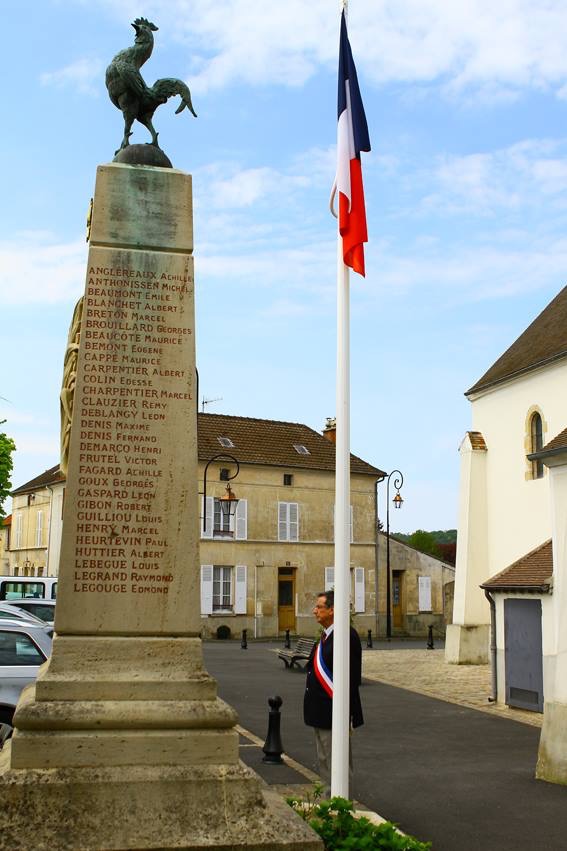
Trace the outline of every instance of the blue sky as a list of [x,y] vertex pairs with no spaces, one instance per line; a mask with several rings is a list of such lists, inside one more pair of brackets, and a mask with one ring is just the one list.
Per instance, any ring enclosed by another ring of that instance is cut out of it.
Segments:
[[[194,175],[198,363],[202,396],[223,399],[207,408],[212,412],[298,421],[320,430],[335,408],[335,224],[327,208],[335,161],[338,4],[335,0],[182,0],[154,1],[23,0],[4,5],[2,175],[0,202],[0,332],[4,364],[0,389],[0,419],[17,444],[13,482],[16,487],[57,462],[59,434],[58,396],[68,324],[85,282],[85,219],[97,165],[111,160],[122,136],[121,114],[109,103],[103,71],[115,53],[133,43],[132,19],[143,14],[158,25],[154,54],[141,70],[148,84],[168,75],[185,79],[191,88],[198,120],[169,102],[155,114],[161,144],[175,166]],[[564,285],[567,256],[567,50],[567,4],[560,0],[350,0],[349,29],[374,150],[363,159],[370,241],[366,256],[367,278],[351,277],[352,451],[383,469],[401,468],[405,477],[403,510],[390,519],[399,531],[456,526],[460,440],[470,424],[470,407],[463,394]],[[137,126],[132,142],[146,142],[147,130]]]

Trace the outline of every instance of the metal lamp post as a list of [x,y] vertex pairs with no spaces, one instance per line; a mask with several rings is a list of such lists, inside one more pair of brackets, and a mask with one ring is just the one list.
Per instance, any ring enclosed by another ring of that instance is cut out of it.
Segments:
[[390,489],[390,481],[394,475],[398,477],[393,479],[393,485],[396,489],[396,493],[392,501],[396,509],[400,509],[403,503],[403,500],[400,494],[400,490],[403,485],[403,474],[398,470],[394,470],[387,476],[386,525],[387,559],[387,589],[386,598],[387,606],[386,629],[387,640],[391,640],[392,634],[391,605],[391,580],[390,557],[390,531],[389,510],[390,499],[389,495]]
[[239,500],[230,487],[230,481],[234,479],[239,473],[239,461],[233,456],[225,453],[221,453],[212,457],[207,463],[204,469],[203,509],[203,532],[206,532],[206,522],[207,474],[210,464],[219,459],[230,460],[236,464],[236,472],[232,475],[226,478],[227,483],[225,494],[219,498],[221,511],[224,517],[234,517]]

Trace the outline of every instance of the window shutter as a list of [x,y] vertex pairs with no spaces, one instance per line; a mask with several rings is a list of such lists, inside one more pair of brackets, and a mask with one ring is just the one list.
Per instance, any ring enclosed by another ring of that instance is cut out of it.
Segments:
[[354,573],[355,587],[354,597],[355,611],[357,613],[363,613],[365,610],[365,572],[364,567],[355,567]]
[[288,540],[288,503],[282,502],[278,502],[278,541],[284,541]]
[[213,565],[201,565],[201,615],[207,615],[212,614],[213,608]]
[[419,611],[429,612],[432,611],[431,598],[431,577],[425,576],[419,576],[418,582]]
[[[201,525],[201,538],[213,538],[213,523],[214,501],[213,497],[207,497],[206,500],[205,512],[206,516],[205,528],[203,532],[203,526]],[[202,497],[201,502],[202,515],[204,510],[203,499]],[[203,520],[203,516],[201,517],[200,523],[202,524]]]
[[16,516],[15,541],[15,547],[17,548],[21,547],[22,543],[22,514],[18,513]]
[[354,540],[353,529],[353,507],[354,506],[350,505],[350,540],[351,544]]
[[239,540],[247,540],[247,500],[241,498],[237,504],[235,521],[236,525],[236,532],[235,537]]
[[235,569],[236,573],[235,590],[235,597],[234,610],[235,614],[246,614],[247,604],[247,565],[236,565]]
[[297,503],[289,503],[289,541],[299,541],[299,507]]
[[325,567],[325,571],[324,590],[327,591],[332,590],[334,586],[334,566],[332,567]]
[[36,547],[40,547],[42,544],[43,520],[43,511],[38,510],[36,520]]

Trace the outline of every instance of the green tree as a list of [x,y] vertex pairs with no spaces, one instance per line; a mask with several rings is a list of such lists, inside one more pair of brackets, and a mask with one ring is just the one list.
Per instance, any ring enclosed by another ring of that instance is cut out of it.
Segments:
[[5,517],[5,513],[3,509],[3,505],[11,490],[12,485],[10,479],[13,466],[12,455],[16,448],[14,441],[4,433],[0,433],[0,521]]
[[434,533],[418,529],[410,535],[407,541],[409,545],[422,552],[438,558],[441,557],[441,551],[436,540]]

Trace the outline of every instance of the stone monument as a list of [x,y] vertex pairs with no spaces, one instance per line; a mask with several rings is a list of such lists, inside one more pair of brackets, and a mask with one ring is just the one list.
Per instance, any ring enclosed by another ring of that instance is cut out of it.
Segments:
[[73,334],[72,393],[65,393],[65,407],[73,419],[64,439],[69,453],[53,652],[34,685],[24,690],[15,715],[13,739],[0,755],[0,848],[12,851],[85,851],[93,849],[248,849],[308,851],[323,848],[319,839],[284,802],[269,793],[257,776],[239,761],[235,711],[217,697],[216,683],[204,670],[200,637],[199,538],[196,425],[192,192],[191,176],[173,168],[115,163],[98,167],[92,215],[85,292]]

